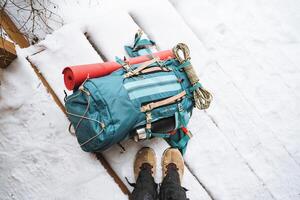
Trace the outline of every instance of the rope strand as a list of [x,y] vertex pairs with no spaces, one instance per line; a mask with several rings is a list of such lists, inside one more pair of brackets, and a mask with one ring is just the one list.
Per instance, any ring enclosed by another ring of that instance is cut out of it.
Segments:
[[[193,96],[194,98],[196,107],[201,110],[202,109],[206,109],[209,107],[212,100],[212,95],[206,90],[202,87],[199,88],[198,88],[193,92]],[[189,60],[190,60],[190,53],[189,49],[187,45],[183,43],[179,43],[173,48],[173,52],[175,57],[181,64]],[[188,77],[193,87],[194,86],[199,82],[199,78],[196,73],[192,65],[188,66],[183,68]],[[183,59],[179,54],[180,50],[181,51],[183,55]]]

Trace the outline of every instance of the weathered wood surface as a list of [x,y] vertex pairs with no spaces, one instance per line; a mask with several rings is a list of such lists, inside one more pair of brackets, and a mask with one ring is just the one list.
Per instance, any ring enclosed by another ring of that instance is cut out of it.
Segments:
[[28,47],[30,45],[28,41],[24,36],[23,33],[21,33],[17,27],[10,18],[7,14],[2,8],[0,11],[0,26],[3,28],[10,38],[12,40],[15,42],[22,48]]
[[[63,80],[58,75],[66,65],[82,64],[113,60],[115,55],[120,56],[125,54],[123,45],[131,43],[133,35],[137,28],[142,28],[150,38],[156,41],[159,49],[168,49],[178,42],[185,42],[191,47],[192,61],[197,68],[204,85],[211,89],[214,95],[214,100],[210,109],[205,112],[195,112],[189,125],[195,136],[191,141],[185,159],[189,174],[185,183],[192,182],[190,191],[195,199],[298,199],[300,189],[299,118],[300,114],[299,103],[299,58],[295,52],[299,52],[299,30],[292,23],[289,29],[278,29],[285,26],[284,21],[289,19],[280,12],[271,12],[263,5],[254,7],[251,3],[239,3],[239,1],[230,1],[229,7],[225,2],[195,1],[180,1],[172,0],[173,6],[167,1],[155,1],[124,5],[123,12],[113,13],[114,19],[108,15],[99,17],[79,29],[77,25],[65,27],[53,34],[61,35],[61,40],[56,41],[64,47],[58,50],[50,47],[28,58],[46,79],[59,101],[63,101]],[[136,144],[130,142],[124,143],[128,151],[122,154],[114,147],[103,154],[109,164],[123,182],[125,176],[130,176],[128,170],[132,164],[132,156],[141,145],[152,145],[157,148],[158,154],[166,146],[156,141],[152,143]],[[70,33],[77,34],[81,41],[70,41],[64,36]],[[47,65],[47,60],[56,58],[61,61],[55,65]],[[122,30],[116,33],[116,27],[120,28],[120,24],[126,24]],[[87,53],[92,55],[87,59],[79,55]],[[274,11],[278,10],[278,5],[269,5]],[[281,10],[291,10],[283,4]],[[201,24],[201,20],[210,20]],[[156,16],[151,15],[155,10]]]
[[8,41],[0,36],[0,68],[4,68],[8,66],[17,56],[16,53],[15,46],[12,42]]
[[[2,9],[0,12],[0,25],[5,31],[10,38],[18,44],[21,48],[25,48],[30,45],[28,41],[24,36],[6,13]],[[5,67],[9,65],[12,61],[14,59],[17,57],[15,49],[15,45],[11,42],[8,41],[3,38],[0,38],[0,63],[0,67]],[[28,56],[27,59],[36,74],[52,97],[54,101],[65,114],[65,109],[63,103],[56,94],[51,86],[44,76],[36,66],[32,62],[31,64],[30,60]],[[97,153],[96,156],[97,158],[118,185],[124,194],[128,194],[130,192],[125,185],[114,171],[110,165],[105,159],[101,153]],[[42,53],[43,49],[34,53]]]

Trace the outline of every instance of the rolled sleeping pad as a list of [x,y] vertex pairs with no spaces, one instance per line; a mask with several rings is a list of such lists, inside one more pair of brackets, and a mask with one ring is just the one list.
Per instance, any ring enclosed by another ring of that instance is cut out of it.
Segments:
[[[64,69],[62,73],[64,74],[64,81],[65,85],[68,90],[72,90],[78,87],[88,78],[95,78],[105,76],[121,68],[122,67],[119,63],[115,62],[106,62],[102,63],[89,64],[83,65],[71,66],[64,68]],[[157,57],[161,60],[166,60],[174,57],[172,50],[166,50],[154,53],[153,52],[153,56]],[[147,55],[143,56],[140,56],[128,59],[127,62],[132,65],[147,61],[152,59],[152,57]]]

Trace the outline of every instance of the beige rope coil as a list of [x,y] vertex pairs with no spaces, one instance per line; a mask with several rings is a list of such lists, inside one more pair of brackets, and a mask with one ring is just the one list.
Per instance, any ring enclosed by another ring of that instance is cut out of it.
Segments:
[[[199,109],[206,109],[209,107],[212,100],[212,95],[206,90],[202,87],[196,89],[193,93],[194,98],[196,107]],[[179,43],[172,49],[175,57],[181,64],[185,62],[186,61],[190,60],[190,53],[189,49],[187,45],[183,43]],[[192,65],[190,65],[183,68],[193,86],[199,82],[199,77],[198,77],[196,72]],[[180,51],[183,55],[183,59],[180,55]]]

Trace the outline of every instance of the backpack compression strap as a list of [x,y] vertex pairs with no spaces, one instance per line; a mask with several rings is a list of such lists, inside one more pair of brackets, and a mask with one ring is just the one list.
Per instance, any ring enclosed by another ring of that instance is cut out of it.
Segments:
[[128,78],[134,76],[139,75],[141,71],[148,67],[150,65],[159,61],[159,58],[156,57],[151,60],[145,62],[135,69],[131,71],[130,71],[123,75],[125,77],[123,78]]
[[147,112],[159,107],[167,105],[174,103],[182,98],[186,95],[186,91],[184,91],[180,92],[180,93],[176,95],[160,101],[150,103],[145,105],[141,107],[141,112]]

